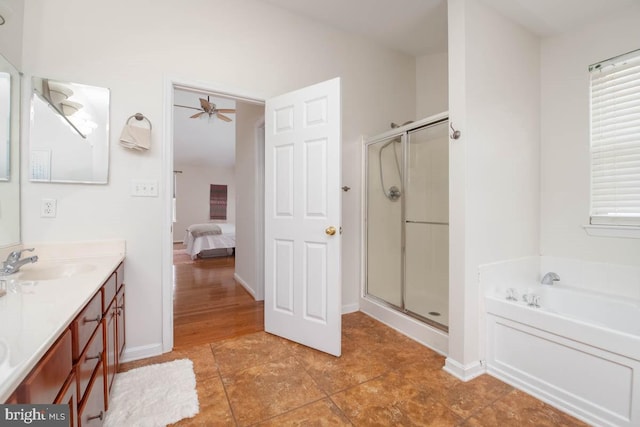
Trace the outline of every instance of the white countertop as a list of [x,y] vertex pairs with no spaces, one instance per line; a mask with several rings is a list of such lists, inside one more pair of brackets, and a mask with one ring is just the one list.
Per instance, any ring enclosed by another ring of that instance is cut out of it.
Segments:
[[[57,245],[49,244],[23,246],[37,248],[33,253],[26,252],[22,257],[38,255],[40,259],[36,264],[29,264],[22,267],[21,272],[0,278],[6,281],[7,294],[0,298],[0,403],[5,402],[26,376],[85,306],[125,258],[124,241],[109,241],[106,246],[101,246],[95,242]],[[84,269],[71,277],[53,280],[21,280],[22,273],[26,276],[37,269],[65,264],[81,265]],[[62,253],[70,258],[61,258]]]

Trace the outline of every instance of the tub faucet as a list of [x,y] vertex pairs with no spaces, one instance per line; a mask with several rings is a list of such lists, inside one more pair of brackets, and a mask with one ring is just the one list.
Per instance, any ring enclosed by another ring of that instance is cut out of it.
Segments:
[[22,253],[28,251],[30,252],[34,251],[34,248],[25,249],[11,252],[3,263],[2,267],[0,270],[0,276],[10,275],[18,272],[22,266],[28,263],[34,263],[38,261],[38,256],[36,255],[30,257],[22,258],[21,260]]
[[553,282],[561,280],[557,273],[551,272],[547,272],[543,277],[541,281],[541,284],[546,285],[553,285]]

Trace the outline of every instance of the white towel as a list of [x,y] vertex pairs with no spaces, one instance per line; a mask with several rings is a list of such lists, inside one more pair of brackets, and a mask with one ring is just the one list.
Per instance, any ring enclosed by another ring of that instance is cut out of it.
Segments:
[[120,138],[120,144],[125,147],[141,151],[147,150],[150,148],[151,138],[151,129],[126,124],[123,129]]

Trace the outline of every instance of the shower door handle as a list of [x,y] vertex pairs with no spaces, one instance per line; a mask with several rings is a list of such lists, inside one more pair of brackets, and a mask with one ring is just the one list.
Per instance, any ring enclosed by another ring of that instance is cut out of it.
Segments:
[[325,233],[330,236],[331,236],[335,235],[337,230],[336,229],[334,226],[330,226],[325,229]]

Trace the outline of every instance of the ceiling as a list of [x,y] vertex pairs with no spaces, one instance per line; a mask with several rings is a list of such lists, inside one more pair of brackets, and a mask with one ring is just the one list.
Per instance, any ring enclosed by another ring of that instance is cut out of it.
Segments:
[[[369,0],[262,0],[269,3],[330,26],[368,38],[386,46],[413,56],[419,56],[447,51],[447,9],[446,0],[397,0],[393,1]],[[639,0],[482,0],[503,14],[541,37],[551,36],[581,25],[588,24],[604,14],[613,12]]]
[[[235,148],[236,114],[224,114],[232,119],[232,122],[226,122],[214,117],[209,118],[206,114],[194,119],[189,117],[199,111],[174,106],[174,163],[178,165],[189,164],[201,166],[216,166],[233,167],[235,163]],[[174,93],[174,104],[198,107],[200,106],[199,97],[207,98],[207,95],[176,89]],[[210,101],[215,104],[217,108],[236,108],[236,101],[228,99],[215,97],[210,97]]]

